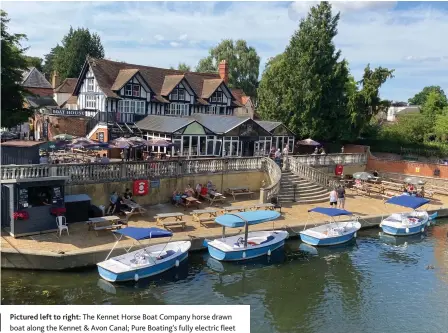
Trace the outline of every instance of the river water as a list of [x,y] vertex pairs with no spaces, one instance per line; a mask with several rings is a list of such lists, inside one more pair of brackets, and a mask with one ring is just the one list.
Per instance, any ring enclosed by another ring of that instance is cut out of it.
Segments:
[[192,254],[187,261],[178,268],[168,272],[160,278],[115,286],[99,279],[96,269],[91,269],[75,272],[47,272],[2,270],[2,304],[251,304],[251,331],[259,333],[288,332],[326,333],[353,332],[378,332],[437,333],[448,332],[448,220],[440,221],[424,236],[419,235],[404,238],[380,237],[378,228],[359,232],[357,241],[353,244],[335,248],[316,249],[304,246],[298,239],[288,241],[284,251],[275,251],[270,259],[265,259],[243,264],[221,263],[210,258],[206,252]]

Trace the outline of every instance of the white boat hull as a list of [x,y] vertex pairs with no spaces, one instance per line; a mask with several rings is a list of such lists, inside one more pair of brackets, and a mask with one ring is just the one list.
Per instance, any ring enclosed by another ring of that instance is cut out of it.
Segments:
[[397,236],[405,236],[418,234],[424,232],[427,226],[430,222],[429,216],[427,212],[423,211],[415,211],[408,213],[396,213],[391,215],[382,221],[380,225],[381,228],[385,234]]
[[339,222],[327,224],[307,229],[301,232],[300,233],[301,240],[305,243],[310,245],[317,246],[329,246],[342,244],[351,241],[356,235],[357,231],[361,228],[361,224],[356,221],[352,221],[348,222]]

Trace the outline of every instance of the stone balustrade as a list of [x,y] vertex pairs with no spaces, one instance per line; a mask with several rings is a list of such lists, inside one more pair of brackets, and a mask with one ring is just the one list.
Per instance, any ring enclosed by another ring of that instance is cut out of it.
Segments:
[[290,156],[288,159],[288,167],[291,172],[296,175],[300,177],[318,184],[326,188],[333,188],[338,186],[339,182],[335,179],[327,174],[307,165],[302,163],[295,157]]
[[263,158],[261,164],[262,162],[262,170],[268,175],[270,182],[269,186],[260,189],[260,203],[264,203],[269,202],[271,198],[275,197],[280,191],[281,179],[281,170],[277,163],[272,160],[273,159],[267,158]]
[[367,153],[349,153],[347,154],[328,154],[322,155],[318,154],[314,155],[294,155],[293,157],[300,163],[305,165],[314,166],[319,166],[342,165],[367,164]]
[[251,157],[247,158],[236,158],[228,159],[224,158],[208,159],[170,160],[139,162],[115,162],[107,164],[67,164],[35,165],[9,165],[1,167],[1,180],[14,180],[38,178],[53,177],[67,177],[67,184],[77,184],[116,181],[144,179],[147,178],[159,178],[174,177],[185,175],[246,171],[262,170],[262,161],[268,159],[263,157]]

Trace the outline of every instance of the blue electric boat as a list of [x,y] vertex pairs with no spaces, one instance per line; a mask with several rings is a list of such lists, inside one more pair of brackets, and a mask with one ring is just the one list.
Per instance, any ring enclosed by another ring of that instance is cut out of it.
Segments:
[[114,235],[120,235],[115,244],[104,261],[97,264],[99,274],[104,280],[112,282],[120,282],[133,280],[137,281],[142,278],[156,275],[166,271],[174,267],[178,267],[180,263],[188,257],[188,251],[191,245],[191,241],[181,241],[158,244],[142,248],[132,252],[128,252],[132,249],[133,245],[128,249],[125,249],[125,254],[108,259],[110,255],[120,240],[124,237],[131,238],[135,240],[141,245],[140,241],[158,238],[172,237],[172,233],[168,231],[156,228],[144,228],[128,227],[126,228],[114,231]]
[[341,216],[349,216],[354,215],[350,212],[342,209],[333,208],[315,207],[307,212],[316,212],[331,217],[332,219],[329,224],[314,227],[305,230],[306,226],[305,224],[304,230],[300,233],[301,240],[305,243],[315,246],[329,246],[341,244],[348,242],[355,238],[357,232],[361,227],[361,225],[356,218],[351,221],[338,222],[334,220],[334,217]]
[[[280,230],[248,232],[249,225],[253,225],[271,221],[279,217],[281,213],[274,211],[254,211],[252,212],[245,212],[221,215],[215,219],[215,222],[223,226],[223,233],[222,238],[210,241],[205,239],[204,245],[207,246],[210,256],[221,261],[231,261],[246,260],[266,255],[270,255],[273,251],[282,247],[288,235],[287,231]],[[230,228],[238,228],[245,227],[245,233],[243,238],[239,235],[229,237],[225,237],[225,227]]]
[[437,212],[431,215],[430,215],[425,211],[417,211],[416,209],[428,204],[430,200],[424,198],[405,195],[401,195],[390,198],[385,202],[391,204],[414,209],[412,212],[404,213],[395,213],[386,218],[381,222],[380,226],[385,234],[396,236],[405,236],[417,234],[425,231],[425,228],[431,224],[431,220],[434,220],[437,216]]

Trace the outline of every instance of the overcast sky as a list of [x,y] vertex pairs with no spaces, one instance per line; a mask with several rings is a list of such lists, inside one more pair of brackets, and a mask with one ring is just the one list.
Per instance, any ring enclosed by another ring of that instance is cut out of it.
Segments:
[[[133,2],[11,2],[3,1],[2,7],[8,14],[11,20],[9,26],[11,31],[28,35],[26,46],[30,47],[28,54],[41,57],[60,41],[71,27],[85,27],[100,35],[107,58],[132,63],[162,67],[176,66],[181,61],[194,67],[200,59],[208,54],[208,49],[226,38],[244,39],[256,49],[261,58],[261,71],[267,59],[282,52],[285,48],[300,19],[314,2]],[[342,55],[346,58],[356,79],[360,79],[365,65],[395,68],[395,77],[382,88],[382,97],[394,100],[406,100],[427,85],[439,85],[448,93],[448,3],[440,2],[333,2],[333,9],[342,12],[336,44],[342,51]]]

